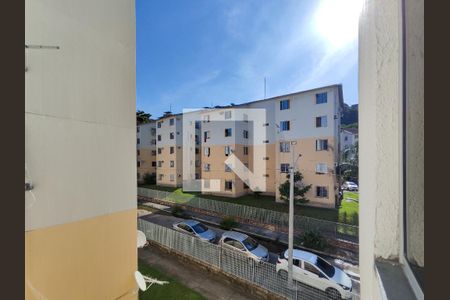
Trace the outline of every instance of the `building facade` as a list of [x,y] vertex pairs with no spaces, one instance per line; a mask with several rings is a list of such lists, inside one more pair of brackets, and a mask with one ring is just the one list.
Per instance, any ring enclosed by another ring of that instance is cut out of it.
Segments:
[[134,273],[137,269],[136,228],[136,184],[135,141],[136,137],[135,106],[135,1],[107,0],[90,1],[52,0],[26,0],[25,5],[25,41],[26,47],[25,96],[25,181],[32,184],[25,192],[25,299],[137,299]]
[[157,136],[156,133],[156,124],[155,120],[150,120],[150,122],[143,124],[137,125],[137,131],[136,135],[137,147],[136,153],[137,161],[137,178],[138,182],[142,182],[147,174],[153,175],[156,179],[157,154],[156,141]]
[[341,145],[340,150],[342,151],[349,148],[357,143],[358,139],[358,129],[356,128],[347,128],[341,130]]
[[[231,106],[210,108],[194,112],[198,115],[195,130],[195,160],[188,162],[196,167],[195,178],[203,180],[202,192],[231,197],[238,197],[252,192],[248,183],[243,181],[225,162],[232,154],[242,162],[253,174],[264,178],[266,183],[262,194],[271,195],[280,200],[279,186],[287,180],[286,175],[294,160],[294,167],[304,175],[303,183],[313,185],[306,196],[311,201],[307,204],[326,207],[334,207],[338,190],[336,179],[335,168],[339,162],[340,136],[340,118],[343,101],[341,84],[324,87]],[[157,185],[183,186],[183,147],[187,147],[182,138],[182,121],[183,115],[166,115],[157,120]],[[263,111],[264,117],[253,119],[246,116],[245,111]],[[210,180],[220,180],[218,190],[208,191]]]

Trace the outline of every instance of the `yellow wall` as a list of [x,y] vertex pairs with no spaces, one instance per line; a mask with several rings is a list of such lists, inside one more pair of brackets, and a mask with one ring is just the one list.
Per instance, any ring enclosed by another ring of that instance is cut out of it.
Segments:
[[[26,299],[69,299],[84,300],[93,299],[97,300],[104,299],[111,300],[136,288],[136,284],[133,275],[137,269],[136,224],[136,210],[133,209],[116,213],[31,231],[25,232],[25,285]],[[131,293],[121,299],[137,299],[137,295]]]

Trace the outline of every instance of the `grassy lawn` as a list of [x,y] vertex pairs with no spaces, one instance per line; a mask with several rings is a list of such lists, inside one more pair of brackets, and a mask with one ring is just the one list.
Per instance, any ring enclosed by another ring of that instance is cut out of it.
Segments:
[[339,222],[344,223],[355,225],[358,225],[359,205],[359,193],[344,191],[344,196],[341,205],[339,209]]
[[146,292],[139,291],[139,299],[142,300],[153,299],[151,300],[162,299],[184,299],[188,300],[205,299],[202,295],[188,288],[179,282],[165,275],[158,270],[148,265],[143,261],[139,259],[138,267],[140,272],[144,275],[150,276],[159,279],[157,280],[169,281],[169,283],[161,286],[156,284],[152,285]]

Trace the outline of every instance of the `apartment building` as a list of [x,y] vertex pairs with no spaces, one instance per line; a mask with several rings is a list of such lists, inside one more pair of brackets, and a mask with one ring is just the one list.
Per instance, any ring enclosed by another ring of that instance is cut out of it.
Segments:
[[109,0],[88,1],[54,0],[26,0],[25,5],[25,41],[26,47],[25,96],[25,181],[32,184],[25,191],[25,269],[24,287],[26,299],[138,299],[134,274],[137,269],[136,228],[136,182],[135,143],[136,139],[135,104],[135,1]]
[[[303,174],[305,184],[312,184],[312,188],[306,195],[312,205],[331,207],[335,206],[335,198],[337,191],[337,185],[335,173],[335,167],[339,162],[340,120],[340,108],[343,102],[341,85],[334,85],[295,93],[218,109],[202,111],[202,137],[201,178],[206,180],[211,179],[220,179],[220,191],[212,193],[233,197],[237,197],[251,192],[247,183],[243,182],[240,178],[225,165],[225,160],[233,152],[251,172],[259,165],[264,164],[264,169],[254,176],[263,176],[266,180],[266,188],[263,194],[274,195],[278,201],[280,197],[278,188],[285,180],[294,155],[294,168]],[[261,109],[265,111],[265,118],[256,120],[238,120],[232,117],[235,112],[243,109]],[[258,140],[254,138],[255,133],[259,133],[264,130],[264,140]]]
[[341,130],[341,145],[340,150],[342,151],[345,149],[347,149],[356,144],[358,140],[358,129],[356,128],[347,128]]
[[156,121],[156,156],[157,176],[156,181],[158,185],[167,186],[173,186],[178,187],[182,186],[183,161],[182,159],[183,155],[182,122],[182,114],[175,114],[167,113]]
[[150,122],[142,124],[137,124],[136,141],[137,147],[136,151],[137,163],[137,181],[142,182],[146,174],[154,175],[156,177],[157,156],[156,137],[157,139],[156,130],[156,120],[150,120]]

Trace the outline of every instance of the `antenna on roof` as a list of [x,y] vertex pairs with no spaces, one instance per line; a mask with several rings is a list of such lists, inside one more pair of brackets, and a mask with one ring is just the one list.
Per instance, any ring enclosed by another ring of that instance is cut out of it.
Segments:
[[172,111],[172,104],[170,102],[169,107],[170,108],[169,111]]

